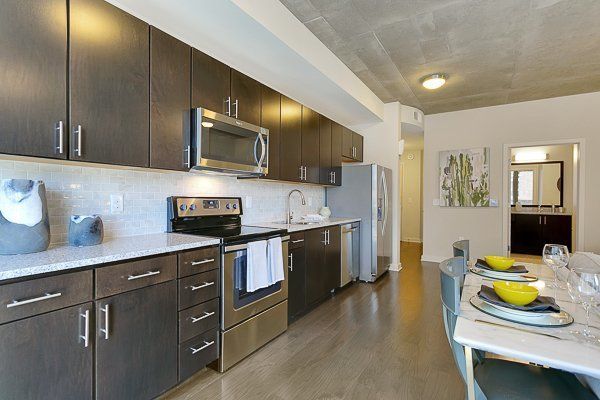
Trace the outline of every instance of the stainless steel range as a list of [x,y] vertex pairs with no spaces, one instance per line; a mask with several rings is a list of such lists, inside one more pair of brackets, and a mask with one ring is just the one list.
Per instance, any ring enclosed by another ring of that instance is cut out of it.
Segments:
[[[222,259],[220,288],[222,293],[220,331],[220,356],[218,366],[219,371],[223,372],[283,332],[287,329],[288,265],[288,244],[289,238],[285,229],[272,229],[241,225],[242,203],[240,198],[173,197],[168,199],[168,231],[189,234],[216,237],[222,239],[221,254]],[[274,237],[282,237],[282,255],[284,267],[284,279],[266,287],[250,292],[246,290],[248,247],[249,242],[267,240]]]

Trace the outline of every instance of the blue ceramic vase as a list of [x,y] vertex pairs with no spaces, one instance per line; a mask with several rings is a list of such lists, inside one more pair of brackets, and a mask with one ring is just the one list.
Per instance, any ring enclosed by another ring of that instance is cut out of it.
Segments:
[[68,237],[69,245],[79,247],[96,245],[102,243],[104,234],[103,223],[101,217],[98,215],[71,215]]

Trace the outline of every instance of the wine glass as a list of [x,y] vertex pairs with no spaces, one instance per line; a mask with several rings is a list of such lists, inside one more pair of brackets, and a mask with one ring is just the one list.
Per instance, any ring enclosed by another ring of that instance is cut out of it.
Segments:
[[577,267],[570,269],[567,281],[567,286],[570,297],[577,303],[581,304],[586,313],[586,323],[583,332],[575,331],[574,333],[583,337],[586,341],[597,342],[599,338],[590,331],[589,323],[590,321],[590,308],[600,306],[600,268],[592,268],[588,267],[580,268]]
[[543,260],[545,264],[551,268],[554,272],[554,282],[548,285],[548,287],[557,289],[558,288],[564,289],[564,286],[559,283],[558,278],[558,272],[559,268],[568,266],[570,256],[567,246],[562,245],[558,244],[546,244],[543,249]]

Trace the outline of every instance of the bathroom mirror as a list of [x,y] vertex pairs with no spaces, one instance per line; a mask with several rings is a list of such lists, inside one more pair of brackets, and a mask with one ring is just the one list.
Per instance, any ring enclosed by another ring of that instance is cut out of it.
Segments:
[[511,186],[511,205],[514,206],[518,201],[525,207],[535,207],[540,206],[549,207],[553,205],[559,207],[563,207],[563,174],[564,166],[562,161],[549,161],[551,162],[527,163],[515,163],[511,164],[510,182]]

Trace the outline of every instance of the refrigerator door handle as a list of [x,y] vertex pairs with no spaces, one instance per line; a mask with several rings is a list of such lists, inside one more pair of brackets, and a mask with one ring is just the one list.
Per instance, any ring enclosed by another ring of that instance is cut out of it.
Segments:
[[388,209],[388,196],[387,191],[388,193],[387,182],[385,176],[385,170],[383,170],[381,174],[382,183],[383,197],[383,206],[382,227],[382,236],[385,235],[386,227],[387,223]]

